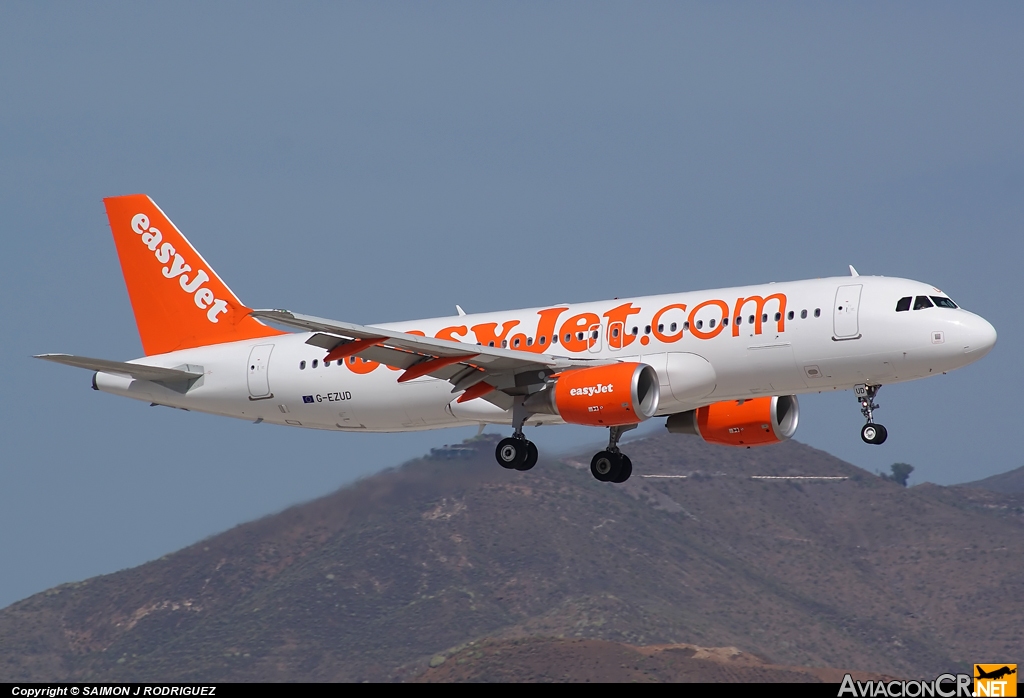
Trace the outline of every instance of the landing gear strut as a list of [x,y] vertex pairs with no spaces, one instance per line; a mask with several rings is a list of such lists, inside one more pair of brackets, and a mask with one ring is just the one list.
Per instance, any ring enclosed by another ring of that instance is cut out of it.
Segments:
[[513,407],[513,420],[515,428],[513,436],[501,440],[498,444],[495,452],[496,460],[503,468],[524,471],[529,470],[535,466],[539,455],[537,447],[523,435],[522,428],[527,416],[527,412],[522,406],[522,399],[517,399]]
[[874,400],[881,386],[875,385],[857,385],[854,389],[861,406],[861,411],[867,423],[861,428],[861,438],[865,443],[877,445],[884,443],[887,438],[887,430],[883,425],[874,423],[873,411],[880,408]]
[[598,480],[604,482],[622,483],[629,479],[632,472],[632,465],[630,459],[619,451],[617,444],[623,433],[637,427],[637,425],[609,427],[609,445],[607,449],[596,454],[593,458],[591,464],[591,473]]

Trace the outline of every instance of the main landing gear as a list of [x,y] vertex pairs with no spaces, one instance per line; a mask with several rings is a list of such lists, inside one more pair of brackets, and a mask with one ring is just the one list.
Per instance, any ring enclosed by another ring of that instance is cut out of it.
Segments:
[[[524,436],[522,429],[527,417],[527,413],[523,406],[523,399],[517,397],[513,407],[513,418],[514,432],[512,436],[503,439],[496,445],[495,456],[497,461],[503,468],[524,471],[528,471],[536,465],[538,458],[538,448]],[[606,450],[598,452],[591,461],[591,473],[598,480],[603,482],[624,483],[632,474],[632,464],[629,458],[620,452],[617,444],[623,434],[638,427],[634,425],[614,426],[609,428],[609,443]]]
[[498,462],[503,468],[527,471],[534,467],[538,459],[538,450],[535,444],[525,438],[520,429],[513,436],[503,439],[498,443],[495,453]]
[[524,471],[528,471],[536,465],[538,458],[538,449],[532,442],[526,439],[522,431],[527,415],[522,405],[522,398],[517,398],[513,408],[513,422],[515,427],[513,436],[501,440],[498,444],[495,452],[496,460],[503,468]]
[[854,390],[861,406],[861,411],[867,423],[861,428],[861,438],[865,443],[879,445],[885,442],[887,438],[887,430],[883,425],[874,423],[873,410],[879,409],[879,405],[875,403],[874,399],[881,386],[873,385],[856,385]]
[[609,445],[607,450],[598,452],[591,461],[591,473],[598,480],[603,482],[622,483],[628,480],[632,472],[632,464],[630,459],[619,451],[617,444],[623,433],[636,428],[636,425],[609,427]]

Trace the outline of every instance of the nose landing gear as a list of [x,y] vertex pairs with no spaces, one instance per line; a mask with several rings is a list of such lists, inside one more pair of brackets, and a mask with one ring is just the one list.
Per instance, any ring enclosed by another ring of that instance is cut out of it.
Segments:
[[874,399],[881,385],[856,385],[854,390],[861,406],[861,411],[867,423],[861,428],[861,438],[865,443],[879,445],[885,442],[887,438],[887,430],[883,425],[874,423],[873,410],[879,409],[879,405],[875,403]]
[[630,459],[619,451],[617,444],[623,433],[637,427],[637,425],[609,427],[609,445],[607,450],[598,452],[591,461],[591,473],[598,480],[603,482],[622,483],[628,480],[632,472],[632,464]]

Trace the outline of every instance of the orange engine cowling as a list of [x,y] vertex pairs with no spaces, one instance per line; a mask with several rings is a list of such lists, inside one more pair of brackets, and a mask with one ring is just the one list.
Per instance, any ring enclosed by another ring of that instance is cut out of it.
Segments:
[[660,393],[657,373],[652,366],[642,363],[619,363],[590,368],[570,369],[558,375],[554,385],[530,396],[523,405],[531,412],[558,415],[567,423],[591,426],[620,426],[639,423],[654,415],[658,407]]
[[671,415],[665,424],[670,432],[695,434],[701,436],[706,442],[735,446],[750,446],[772,444],[791,438],[795,434],[799,419],[799,406],[795,396],[775,396],[750,399],[725,401],[684,412]]

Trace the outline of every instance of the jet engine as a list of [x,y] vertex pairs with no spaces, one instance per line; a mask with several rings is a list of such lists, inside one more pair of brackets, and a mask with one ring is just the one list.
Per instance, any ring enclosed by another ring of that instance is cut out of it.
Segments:
[[558,415],[567,423],[591,426],[621,426],[638,423],[652,417],[657,410],[660,396],[658,374],[649,364],[631,362],[568,370],[557,375],[554,384],[530,396],[523,405],[530,412]]
[[711,443],[735,446],[749,446],[773,444],[790,438],[795,434],[799,419],[799,409],[797,397],[788,395],[718,402],[698,409],[671,415],[666,422],[668,432],[694,434]]

